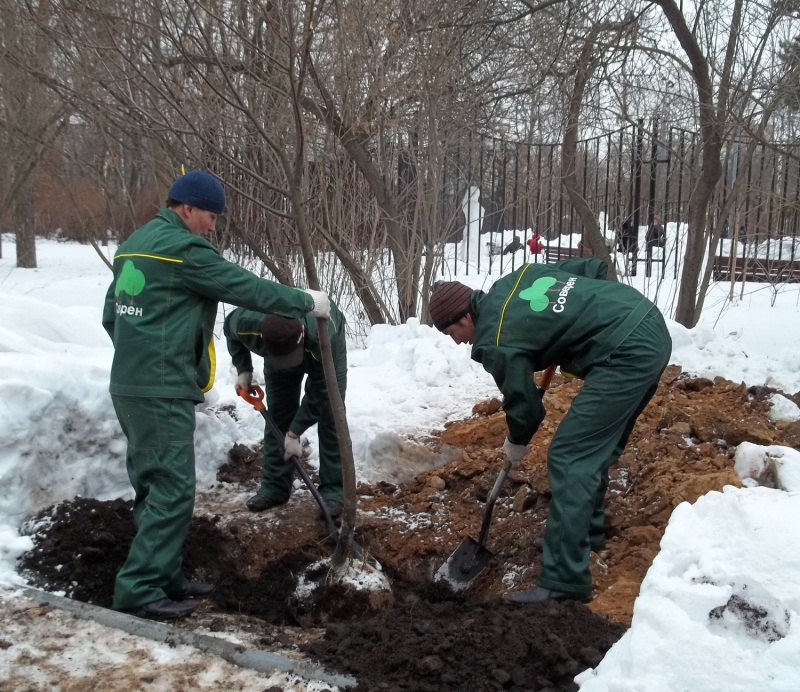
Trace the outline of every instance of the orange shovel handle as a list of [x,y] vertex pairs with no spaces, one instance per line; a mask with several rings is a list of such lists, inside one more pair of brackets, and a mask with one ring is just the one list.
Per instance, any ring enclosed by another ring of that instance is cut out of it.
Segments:
[[257,410],[262,411],[266,409],[264,402],[264,397],[265,395],[263,390],[258,384],[252,384],[249,392],[240,386],[236,387],[238,394],[246,401],[255,407]]

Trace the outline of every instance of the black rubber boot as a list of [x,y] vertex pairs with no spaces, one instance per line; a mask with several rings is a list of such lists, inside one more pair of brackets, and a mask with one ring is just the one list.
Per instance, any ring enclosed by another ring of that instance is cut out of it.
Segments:
[[[336,520],[341,516],[343,509],[343,504],[337,501],[333,500],[325,500],[326,505],[329,513],[332,519]],[[325,519],[324,514],[321,509],[319,515],[320,519]]]
[[262,495],[255,495],[248,500],[247,499],[246,505],[247,509],[253,512],[260,512],[286,503],[284,502],[280,502]]
[[215,590],[214,585],[209,583],[193,582],[187,582],[180,591],[170,595],[171,600],[180,600],[200,598],[205,598],[213,594]]
[[174,619],[187,616],[194,612],[198,606],[194,604],[179,602],[166,598],[145,605],[136,610],[135,614],[142,617],[157,619]]

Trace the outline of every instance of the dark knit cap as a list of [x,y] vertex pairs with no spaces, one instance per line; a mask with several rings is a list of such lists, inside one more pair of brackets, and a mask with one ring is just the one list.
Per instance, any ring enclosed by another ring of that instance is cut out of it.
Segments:
[[168,199],[218,214],[222,214],[225,208],[226,200],[225,193],[222,185],[218,179],[209,173],[195,170],[188,172],[176,179],[167,194]]
[[304,326],[298,319],[287,318],[270,314],[264,317],[261,323],[261,334],[268,362],[274,369],[286,369],[295,367],[303,363],[304,353]]
[[430,313],[435,327],[441,331],[459,320],[470,311],[473,289],[459,282],[438,282],[430,298]]

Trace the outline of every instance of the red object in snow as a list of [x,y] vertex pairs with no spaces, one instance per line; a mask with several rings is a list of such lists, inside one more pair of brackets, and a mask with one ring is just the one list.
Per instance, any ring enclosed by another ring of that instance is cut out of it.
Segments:
[[536,255],[541,254],[543,247],[538,233],[534,233],[531,238],[527,240],[527,244],[529,248],[531,253]]

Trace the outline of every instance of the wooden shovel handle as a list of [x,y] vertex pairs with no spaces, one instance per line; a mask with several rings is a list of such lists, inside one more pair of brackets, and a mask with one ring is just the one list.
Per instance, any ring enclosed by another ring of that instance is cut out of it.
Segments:
[[558,364],[552,364],[543,372],[540,384],[538,385],[543,394],[549,387],[556,370]]

